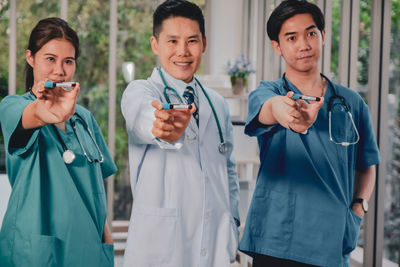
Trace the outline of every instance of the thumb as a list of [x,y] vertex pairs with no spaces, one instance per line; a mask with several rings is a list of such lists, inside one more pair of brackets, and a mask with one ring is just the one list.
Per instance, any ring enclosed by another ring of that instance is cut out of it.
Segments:
[[192,115],[196,110],[196,106],[193,104],[192,103],[192,107],[193,108],[189,109],[190,114]]
[[162,110],[162,103],[159,101],[152,101],[152,103],[151,103],[153,107],[157,109],[158,110]]
[[290,91],[285,95],[291,99],[294,94],[294,92],[292,91]]

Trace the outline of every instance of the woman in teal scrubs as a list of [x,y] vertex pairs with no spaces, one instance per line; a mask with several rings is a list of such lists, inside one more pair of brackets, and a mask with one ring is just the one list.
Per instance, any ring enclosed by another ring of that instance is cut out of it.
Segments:
[[116,167],[111,157],[96,121],[90,112],[75,102],[80,88],[79,82],[67,88],[61,87],[47,88],[46,80],[56,83],[72,81],[76,68],[76,61],[79,55],[79,41],[75,31],[70,28],[66,22],[58,18],[47,18],[39,22],[32,31],[26,53],[26,94],[7,96],[0,104],[0,121],[5,141],[7,174],[12,187],[12,191],[0,234],[0,266],[34,267],[63,266],[113,266],[113,242],[106,221],[106,205],[103,179],[116,172]]

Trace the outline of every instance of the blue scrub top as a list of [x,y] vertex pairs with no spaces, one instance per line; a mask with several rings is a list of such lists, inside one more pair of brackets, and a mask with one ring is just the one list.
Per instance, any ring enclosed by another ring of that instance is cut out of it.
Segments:
[[[99,147],[104,156],[104,163],[89,163],[83,154],[82,150],[69,121],[66,124],[66,132],[58,131],[66,146],[76,154],[76,159],[72,164],[65,164],[62,158],[63,148],[53,128],[49,125],[28,131],[21,130],[20,121],[25,107],[36,99],[32,94],[28,93],[21,96],[15,95],[6,97],[0,104],[1,125],[5,141],[6,153],[6,167],[12,191],[0,234],[0,266],[9,266],[28,267],[37,266],[113,266],[113,246],[101,243],[106,217],[106,205],[104,183],[103,179],[116,172],[116,168],[100,130],[95,120],[89,111],[76,104],[76,111],[84,120],[92,132]],[[77,131],[90,158],[99,159],[99,154],[85,126],[74,115],[71,120],[76,120]]]
[[[379,163],[380,157],[372,125],[368,107],[356,92],[340,85],[334,84],[337,94],[344,97],[352,115],[360,136],[358,144],[345,147],[329,141],[328,120],[328,101],[333,95],[332,88],[328,87],[324,96],[325,101],[318,114],[317,119],[305,135],[294,132],[276,124],[268,128],[258,122],[258,114],[265,101],[274,96],[287,94],[283,84],[283,79],[272,82],[263,81],[257,89],[249,95],[249,113],[244,132],[250,136],[257,136],[260,150],[260,168],[256,185],[239,249],[248,254],[257,253],[320,266],[349,266],[349,254],[356,247],[361,220],[350,208],[352,200],[355,169],[362,169]],[[335,100],[332,109],[332,137],[338,141],[352,141],[356,138],[353,126],[340,100]],[[288,81],[289,89],[297,93],[302,93]]]

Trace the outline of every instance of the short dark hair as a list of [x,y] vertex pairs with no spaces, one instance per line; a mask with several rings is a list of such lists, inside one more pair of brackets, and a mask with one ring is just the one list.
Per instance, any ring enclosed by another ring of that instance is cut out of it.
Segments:
[[[53,17],[40,20],[31,32],[27,49],[31,51],[31,55],[35,55],[46,43],[54,39],[63,39],[70,42],[74,46],[75,50],[75,60],[77,60],[80,54],[79,47],[79,39],[76,33],[73,29],[69,27],[68,23],[60,18]],[[26,91],[29,91],[32,86],[34,82],[33,69],[28,63],[26,63],[25,72],[26,77],[25,86]]]
[[279,42],[279,34],[283,23],[287,20],[295,15],[299,14],[303,14],[307,13],[311,15],[318,29],[322,32],[325,27],[325,20],[323,15],[319,7],[314,4],[310,3],[305,0],[285,0],[277,7],[273,11],[267,22],[267,33],[271,41],[275,41]]
[[188,1],[180,0],[167,0],[158,6],[153,15],[153,36],[158,38],[161,31],[163,21],[171,17],[182,17],[190,19],[198,22],[199,28],[201,33],[204,38],[205,34],[204,17],[200,8],[195,4]]

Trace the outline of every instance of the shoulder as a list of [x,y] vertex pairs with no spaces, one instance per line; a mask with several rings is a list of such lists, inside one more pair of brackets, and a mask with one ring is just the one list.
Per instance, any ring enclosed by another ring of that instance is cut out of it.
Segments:
[[5,102],[14,101],[19,101],[24,100],[33,101],[34,99],[34,98],[30,93],[26,93],[22,95],[9,95],[4,98],[1,102],[1,103]]
[[282,79],[279,79],[275,81],[261,81],[258,87],[249,94],[252,95],[257,95],[264,94],[270,92],[272,92],[276,94],[280,93],[280,92],[282,88]]
[[203,86],[203,87],[205,91],[208,95],[209,96],[211,101],[225,102],[225,98],[217,92],[214,90],[210,88],[206,87]]
[[149,78],[145,80],[143,79],[131,81],[126,88],[123,93],[123,98],[125,98],[131,95],[136,95],[145,93],[146,94],[157,94],[157,93],[162,91],[164,87],[163,86],[163,85],[158,83],[149,77]]
[[76,104],[75,109],[75,113],[76,113],[83,118],[87,122],[88,122],[95,118],[94,117],[92,113],[89,110],[82,106],[78,104]]
[[362,99],[358,92],[357,91],[350,88],[334,82],[332,82],[338,94],[341,95],[352,97],[356,99]]
[[14,111],[18,109],[22,109],[23,108],[35,100],[34,96],[29,93],[26,93],[22,95],[9,95],[4,98],[0,103],[0,107],[1,113],[2,113],[6,112],[11,110],[9,108]]
[[332,83],[334,86],[337,94],[345,99],[346,102],[349,102],[349,104],[364,105],[366,105],[365,101],[357,91],[345,86],[332,82]]
[[274,89],[278,89],[282,87],[282,79],[279,79],[275,81],[268,81],[264,80],[260,82],[260,85],[256,88],[259,89],[267,89],[265,88]]

